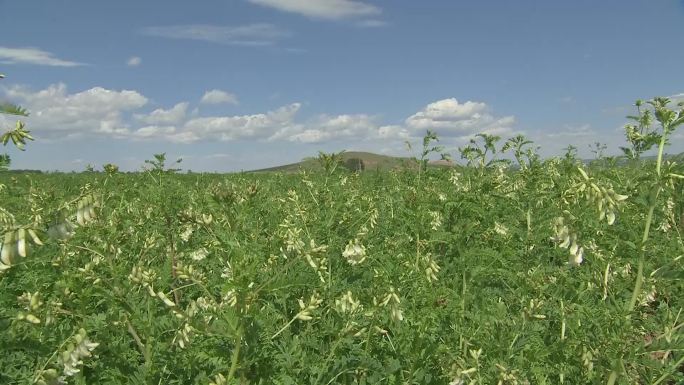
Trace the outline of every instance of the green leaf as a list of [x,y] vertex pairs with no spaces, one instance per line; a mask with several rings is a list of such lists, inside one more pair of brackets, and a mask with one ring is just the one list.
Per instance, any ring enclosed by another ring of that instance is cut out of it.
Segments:
[[0,113],[13,115],[24,116],[29,116],[29,114],[27,110],[19,106],[8,103],[0,103]]

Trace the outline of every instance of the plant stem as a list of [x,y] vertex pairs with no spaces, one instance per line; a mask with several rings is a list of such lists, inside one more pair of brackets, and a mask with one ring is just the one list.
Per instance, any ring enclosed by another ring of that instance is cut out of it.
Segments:
[[242,340],[243,328],[241,325],[238,330],[236,341],[236,346],[233,352],[231,359],[231,365],[226,381],[230,385],[237,369],[239,360],[239,356],[241,348]]
[[638,265],[637,277],[630,301],[627,308],[628,316],[633,310],[637,302],[638,298],[643,282],[643,272],[645,259],[646,243],[648,241],[650,229],[653,219],[654,210],[656,206],[658,197],[661,190],[660,182],[661,178],[661,167],[663,154],[669,128],[667,125],[663,125],[663,133],[659,145],[656,166],[656,181],[655,192],[649,203],[649,208],[640,247],[640,255]]
[[272,336],[271,337],[272,340],[284,331],[296,320],[299,315],[299,313],[294,317],[284,326]]
[[[669,373],[665,373],[654,382],[653,381],[652,385],[657,385],[659,384],[669,377],[672,373],[671,372]],[[684,354],[674,365],[675,371],[680,365],[684,364]]]
[[151,364],[150,354],[150,350],[145,346],[137,333],[131,322],[127,318],[126,320],[128,333],[132,336],[141,352],[145,360],[145,366],[149,368]]

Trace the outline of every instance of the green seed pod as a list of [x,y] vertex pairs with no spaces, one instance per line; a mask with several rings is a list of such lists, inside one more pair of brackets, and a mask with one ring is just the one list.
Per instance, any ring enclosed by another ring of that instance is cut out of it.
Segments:
[[4,237],[4,241],[2,245],[2,249],[0,252],[0,261],[4,264],[8,266],[12,265],[14,261],[13,260],[15,255],[15,251],[16,245],[14,239],[15,232],[11,231],[6,233]]
[[40,294],[36,293],[30,296],[30,301],[29,306],[31,310],[36,310],[40,305],[39,295]]
[[43,245],[42,241],[39,238],[36,233],[33,229],[29,229],[27,230],[33,242],[38,245]]
[[[77,211],[77,222],[80,226],[84,226],[85,222],[84,220],[83,211],[84,211],[82,207],[79,207]],[[79,201],[79,206],[81,206],[80,202]]]
[[21,228],[22,229],[17,230],[17,250],[19,255],[23,258],[25,258],[27,254],[26,249],[27,249],[26,238],[26,233],[25,229]]

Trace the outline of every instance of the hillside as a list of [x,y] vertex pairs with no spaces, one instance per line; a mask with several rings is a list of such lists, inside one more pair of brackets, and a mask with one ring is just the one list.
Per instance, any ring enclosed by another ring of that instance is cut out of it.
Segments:
[[[352,151],[346,152],[341,155],[343,166],[353,170],[363,169],[364,170],[386,170],[395,169],[411,165],[415,167],[416,161],[406,157],[396,157],[383,155],[367,152],[361,152]],[[256,170],[252,172],[296,172],[300,170],[320,170],[322,167],[317,158],[306,158],[300,162]]]

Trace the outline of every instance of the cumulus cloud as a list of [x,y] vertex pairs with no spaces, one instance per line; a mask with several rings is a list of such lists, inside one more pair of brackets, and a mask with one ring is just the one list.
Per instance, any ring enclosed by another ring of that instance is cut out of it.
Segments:
[[81,66],[86,64],[77,62],[65,60],[57,58],[51,53],[37,48],[31,47],[18,48],[0,47],[0,63],[7,64],[28,64],[48,66],[68,67]]
[[161,26],[148,27],[143,29],[142,33],[149,36],[154,36],[175,39],[183,39],[198,40],[223,44],[251,46],[260,46],[273,45],[278,41],[291,35],[288,31],[279,28],[274,25],[267,23],[255,23],[241,26],[229,26],[207,25],[202,24],[194,25],[183,25]]
[[672,95],[668,97],[671,101],[672,103],[671,108],[676,108],[675,106],[679,103],[684,102],[684,93],[680,93],[678,94]]
[[124,113],[143,107],[148,102],[147,98],[135,91],[127,90],[117,91],[96,87],[73,94],[68,94],[66,84],[60,83],[37,92],[33,92],[27,88],[15,86],[6,90],[8,98],[17,102],[28,109],[31,113],[27,120],[33,129],[42,131],[45,136],[56,136],[95,133],[117,136],[126,135],[129,131],[128,126],[123,119]]
[[215,89],[206,92],[201,99],[201,103],[206,104],[223,104],[221,103],[230,104],[238,104],[238,99],[234,94],[219,90]]
[[139,66],[142,62],[142,60],[141,58],[137,56],[132,56],[134,57],[130,57],[127,61],[127,66],[131,67],[135,67]]
[[[379,116],[367,114],[318,115],[304,119],[297,116],[303,106],[299,103],[292,103],[264,113],[217,116],[203,116],[190,112],[189,102],[180,102],[169,108],[158,108],[148,112],[142,111],[149,99],[136,91],[125,90],[119,91],[95,87],[88,90],[70,94],[64,84],[57,84],[36,92],[16,86],[4,90],[7,97],[27,107],[32,112],[28,124],[41,137],[101,136],[135,140],[158,140],[182,143],[190,143],[209,140],[217,141],[255,140],[272,142],[281,141],[301,143],[343,143],[361,146],[373,144],[400,147],[404,140],[414,141],[422,137],[427,129],[435,130],[446,144],[454,144],[478,132],[486,132],[504,135],[513,133],[514,117],[495,117],[485,103],[470,101],[460,103],[454,99],[444,99],[431,103],[407,118],[403,124],[386,124]],[[203,103],[234,102],[234,96],[224,91],[211,90],[202,99]]]
[[161,137],[169,135],[173,135],[176,131],[176,127],[172,126],[165,126],[151,125],[142,127],[132,132],[132,136],[139,138],[154,138]]
[[316,143],[343,138],[359,137],[364,136],[368,133],[368,130],[376,126],[373,118],[367,115],[361,114],[356,115],[343,115],[333,116],[321,115],[306,124],[294,125],[285,128],[275,133],[270,139],[275,140],[282,139],[305,143]]
[[625,139],[621,129],[609,130],[603,130],[597,129],[588,124],[583,124],[567,125],[561,125],[561,128],[534,131],[529,133],[528,138],[534,141],[534,145],[540,147],[540,154],[543,156],[557,156],[565,153],[569,145],[576,147],[579,158],[591,159],[596,155],[591,152],[597,142],[608,146],[606,154],[620,154],[619,147],[625,145]]
[[272,136],[274,132],[286,129],[294,124],[294,117],[301,107],[300,103],[294,103],[266,113],[246,115],[211,117],[199,117],[187,121],[180,131],[168,138],[173,141],[184,142],[192,142],[204,139],[213,139],[225,141],[241,139],[264,139]]
[[300,14],[307,17],[319,19],[337,19],[373,16],[381,13],[381,9],[376,6],[359,1],[345,0],[249,0],[251,3],[276,9],[281,11]]
[[413,130],[420,130],[424,131],[428,129],[435,131],[440,135],[461,137],[474,135],[481,132],[500,135],[511,133],[515,120],[514,116],[497,117],[491,114],[489,107],[485,103],[469,101],[460,104],[455,98],[449,98],[430,103],[425,108],[406,119],[405,123],[407,127]]
[[153,125],[173,125],[178,124],[185,120],[189,103],[185,102],[177,104],[170,109],[157,109],[148,114],[136,114],[135,118],[142,122]]

